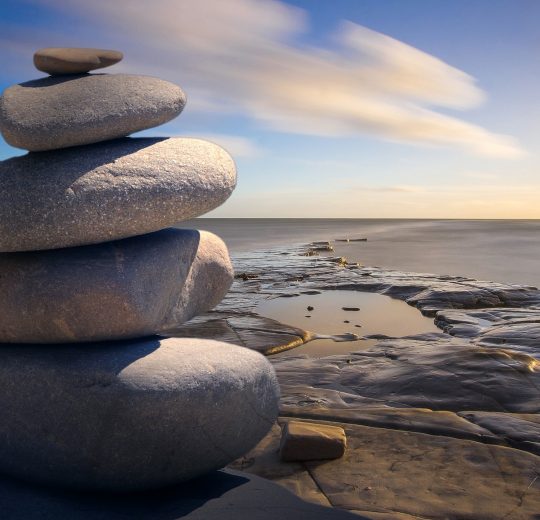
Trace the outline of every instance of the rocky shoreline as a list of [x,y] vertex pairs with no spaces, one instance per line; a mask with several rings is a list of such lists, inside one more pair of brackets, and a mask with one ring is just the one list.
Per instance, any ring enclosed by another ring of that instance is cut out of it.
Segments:
[[[268,354],[278,376],[282,395],[278,423],[260,445],[232,466],[276,481],[307,500],[355,512],[372,519],[536,519],[540,506],[540,291],[533,287],[474,280],[470,278],[394,271],[348,264],[346,259],[318,255],[310,244],[293,249],[278,249],[233,255],[237,276],[228,295],[216,309],[198,317],[174,331],[174,335],[220,339]],[[351,290],[376,292],[406,301],[434,319],[441,332],[405,337],[369,336],[379,341],[365,350],[319,358],[295,355],[293,348],[315,339],[316,334],[257,315],[256,306],[266,298],[291,297],[329,290]],[[278,459],[280,424],[292,418],[314,420],[344,427],[350,443],[344,458],[325,462],[284,463]],[[272,355],[289,350],[287,357]]]

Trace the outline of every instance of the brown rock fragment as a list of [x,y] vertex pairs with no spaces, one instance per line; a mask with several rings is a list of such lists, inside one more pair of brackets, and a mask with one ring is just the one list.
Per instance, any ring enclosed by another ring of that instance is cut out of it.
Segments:
[[120,51],[90,48],[44,48],[35,52],[34,57],[34,64],[37,69],[52,75],[75,74],[85,73],[93,70],[110,66],[122,60],[123,55]]
[[334,459],[342,457],[345,451],[346,445],[346,436],[343,428],[324,424],[311,423],[302,421],[289,421],[283,426],[280,450],[280,458],[284,461],[302,461],[313,460]]

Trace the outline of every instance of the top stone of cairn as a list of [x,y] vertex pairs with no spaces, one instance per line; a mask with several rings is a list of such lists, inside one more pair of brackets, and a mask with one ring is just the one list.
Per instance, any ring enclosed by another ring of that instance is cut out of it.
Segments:
[[44,48],[35,52],[34,57],[34,64],[37,69],[52,75],[79,74],[110,66],[122,60],[123,55],[120,51],[89,48]]

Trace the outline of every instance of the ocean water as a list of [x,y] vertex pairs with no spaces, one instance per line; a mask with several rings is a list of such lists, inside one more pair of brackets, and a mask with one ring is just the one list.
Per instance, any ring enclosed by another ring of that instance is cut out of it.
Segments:
[[217,219],[201,218],[182,223],[180,227],[205,229],[223,237],[232,253],[309,242],[316,240],[334,240],[340,238],[368,238],[367,242],[334,243],[336,254],[364,264],[408,271],[467,276],[484,280],[540,286],[540,220],[416,220],[376,219]]
[[204,229],[216,233],[226,241],[232,253],[298,244],[321,240],[333,241],[340,238],[367,238],[368,242],[333,243],[337,255],[368,265],[408,271],[467,276],[484,280],[540,286],[540,220],[439,220],[385,219],[209,219],[201,218],[182,223],[179,227]]

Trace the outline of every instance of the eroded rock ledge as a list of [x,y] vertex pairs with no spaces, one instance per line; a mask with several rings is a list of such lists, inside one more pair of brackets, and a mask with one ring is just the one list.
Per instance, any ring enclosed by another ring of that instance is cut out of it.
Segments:
[[434,320],[442,332],[402,338],[376,337],[379,341],[365,350],[315,359],[304,356],[271,357],[281,385],[281,422],[290,418],[318,420],[345,427],[350,445],[343,459],[301,464],[278,461],[279,425],[250,453],[236,463],[236,467],[275,480],[308,500],[353,511],[375,520],[406,519],[536,519],[540,505],[540,291],[532,287],[473,280],[469,278],[393,271],[347,264],[346,259],[312,255],[310,245],[292,251],[277,249],[237,255],[233,259],[238,277],[226,299],[212,312],[191,321],[173,334],[205,337],[233,342],[269,355],[299,346],[313,338],[312,333],[256,315],[256,308],[261,299],[287,297],[324,290],[352,290],[376,292],[406,301]]

